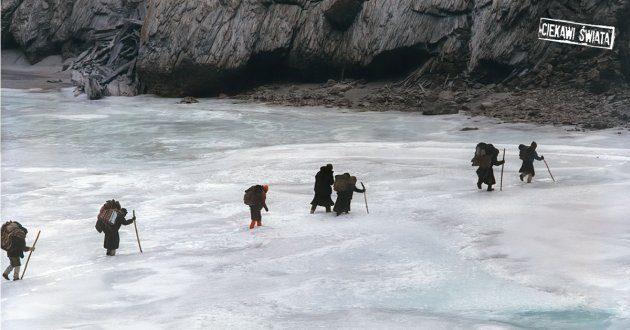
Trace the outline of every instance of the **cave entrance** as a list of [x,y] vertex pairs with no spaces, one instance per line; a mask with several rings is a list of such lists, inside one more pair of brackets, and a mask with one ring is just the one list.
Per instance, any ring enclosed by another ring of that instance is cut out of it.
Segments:
[[277,49],[275,50],[253,54],[248,61],[245,71],[246,75],[250,80],[249,84],[257,85],[263,83],[287,81],[291,76],[291,71],[287,65],[288,49]]
[[476,81],[485,84],[499,83],[506,79],[513,71],[514,67],[510,65],[502,63],[493,60],[481,59],[476,70],[474,70],[474,74],[477,78]]
[[422,65],[432,57],[429,51],[424,46],[413,46],[409,47],[405,47],[383,52],[373,58],[373,60],[365,67],[360,69],[352,75],[359,77],[370,80],[387,79],[397,78],[405,76]]

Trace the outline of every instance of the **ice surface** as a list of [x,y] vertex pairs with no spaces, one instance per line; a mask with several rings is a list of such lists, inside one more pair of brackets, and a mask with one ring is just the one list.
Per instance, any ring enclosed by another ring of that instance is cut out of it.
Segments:
[[[43,231],[23,282],[2,282],[2,329],[104,329],[315,328],[319,327],[463,329],[544,328],[630,328],[630,134],[626,131],[570,132],[562,128],[507,124],[461,116],[428,117],[415,114],[351,112],[336,109],[280,107],[204,99],[197,104],[176,105],[176,100],[144,96],[91,101],[71,97],[70,91],[45,93],[2,89],[2,221],[16,219],[29,228],[29,245],[39,228]],[[320,210],[314,215],[308,214],[315,172],[326,163],[334,163],[337,174],[349,171],[367,185],[370,214],[366,215],[362,194],[356,194],[350,215],[335,217]],[[132,225],[121,228],[121,246],[116,257],[106,257],[101,235],[94,230],[95,217],[104,200],[119,199],[125,208],[136,210],[144,254],[138,253]],[[477,191],[470,159],[479,140],[507,149],[503,192]],[[518,144],[537,141],[557,180],[554,184],[540,161],[534,183],[527,185],[518,180]],[[263,213],[263,227],[250,231],[247,207],[242,202],[243,190],[255,183],[269,183],[269,213]],[[479,131],[459,131],[466,126],[480,127]],[[3,270],[9,259],[2,257]]]

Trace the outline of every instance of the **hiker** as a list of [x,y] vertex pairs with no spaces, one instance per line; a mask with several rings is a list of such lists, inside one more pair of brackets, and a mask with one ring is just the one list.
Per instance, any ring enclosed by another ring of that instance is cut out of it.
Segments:
[[333,168],[332,164],[327,164],[326,166],[322,166],[318,172],[315,177],[315,183],[314,187],[315,195],[311,203],[312,207],[310,213],[314,214],[317,206],[321,206],[325,207],[327,213],[331,212],[331,208],[334,204],[331,198],[332,191],[332,187],[331,187],[334,183]]
[[497,158],[500,151],[491,144],[479,143],[476,148],[475,156],[472,160],[472,166],[480,166],[476,171],[478,178],[477,185],[478,189],[482,189],[482,184],[486,184],[488,186],[487,191],[493,191],[492,185],[496,184],[492,166],[499,166],[504,164],[505,160],[499,161]]
[[353,197],[353,192],[363,193],[366,191],[364,185],[362,184],[363,190],[356,187],[357,178],[354,176],[352,176],[348,173],[344,173],[343,175],[339,175],[335,176],[334,188],[337,193],[337,199],[334,205],[334,212],[336,212],[336,216],[338,216],[342,213],[346,213],[350,212],[351,208],[351,201]]
[[539,161],[544,160],[544,156],[538,156],[536,149],[537,145],[534,140],[528,148],[526,145],[520,144],[519,147],[519,158],[523,161],[519,171],[520,174],[519,177],[522,182],[526,176],[527,178],[527,183],[531,183],[532,178],[535,176],[534,164],[533,166],[534,159]]
[[15,281],[20,280],[20,276],[21,260],[24,256],[24,252],[32,251],[36,248],[26,246],[25,238],[28,231],[20,223],[13,221],[7,221],[2,227],[2,248],[7,251],[7,256],[10,260],[10,264],[3,273],[3,277],[7,280],[9,280],[8,274],[13,270],[13,280]]
[[262,226],[262,216],[261,211],[263,207],[267,213],[269,210],[266,204],[266,195],[269,189],[268,185],[255,185],[248,188],[245,192],[244,199],[244,203],[250,207],[251,221],[249,229],[254,229],[255,225]]
[[119,247],[120,239],[119,230],[122,225],[126,226],[132,224],[135,220],[135,214],[131,219],[127,220],[125,218],[128,212],[125,208],[121,208],[119,202],[112,199],[113,200],[108,201],[102,206],[98,216],[97,215],[96,231],[105,233],[103,246],[106,250],[106,256],[115,256],[116,251]]

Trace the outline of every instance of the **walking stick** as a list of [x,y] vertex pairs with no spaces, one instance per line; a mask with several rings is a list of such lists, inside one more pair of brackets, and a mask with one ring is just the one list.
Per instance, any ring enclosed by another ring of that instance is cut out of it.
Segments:
[[[142,253],[143,252],[141,246],[138,233],[136,222],[136,221],[134,218],[134,226],[136,234],[138,244],[140,252]],[[133,217],[135,218],[135,210],[133,210]]]
[[[28,266],[28,264],[30,260],[31,256],[33,252],[32,250],[31,250],[28,256],[25,266],[24,270],[20,279],[23,279]],[[41,230],[39,230],[35,240],[32,246],[32,248],[34,248],[37,242],[41,232]]]
[[543,159],[544,162],[553,181],[554,183],[555,181],[555,180],[553,176],[550,171],[549,167],[545,159]]
[[502,185],[504,169],[505,155],[505,149],[504,147],[503,156],[503,161],[501,173],[500,184],[500,191],[502,191]]
[[364,190],[364,197],[366,208],[367,214],[369,214],[369,210],[367,200],[367,192],[363,183],[361,181],[361,184]]

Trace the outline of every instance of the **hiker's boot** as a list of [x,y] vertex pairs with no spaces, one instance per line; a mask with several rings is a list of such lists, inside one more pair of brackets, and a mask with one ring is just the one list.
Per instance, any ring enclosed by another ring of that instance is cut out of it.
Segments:
[[6,280],[9,280],[8,274],[10,273],[13,268],[13,266],[8,266],[2,275]]
[[255,220],[251,220],[250,226],[249,229],[254,229],[256,222]]
[[477,182],[477,185],[478,189],[482,189],[482,181],[481,180]]
[[257,220],[257,226],[260,226],[258,227],[262,226],[262,221],[261,220]]
[[331,211],[331,210],[330,206],[326,206],[326,213],[330,213]]
[[532,174],[528,174],[527,177],[527,183],[531,183],[532,179]]
[[111,256],[115,256],[116,252],[116,249],[112,249],[111,252]]
[[314,205],[311,207],[310,214],[314,214],[316,207],[316,205]]
[[22,267],[18,266],[14,268],[14,272],[13,279],[14,281],[19,280],[20,280],[20,268]]
[[519,177],[522,182],[524,178],[524,175],[522,174],[520,174]]
[[494,188],[493,190],[492,185],[488,185],[487,191],[489,192],[494,191]]

